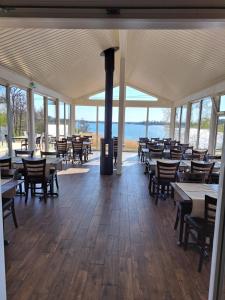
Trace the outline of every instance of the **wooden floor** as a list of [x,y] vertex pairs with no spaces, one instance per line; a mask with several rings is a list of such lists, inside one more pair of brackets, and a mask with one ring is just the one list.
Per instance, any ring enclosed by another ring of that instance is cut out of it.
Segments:
[[59,199],[49,199],[47,205],[35,198],[29,200],[26,207],[23,198],[16,198],[16,208],[19,224],[19,229],[15,230],[11,220],[7,220],[5,226],[10,245],[6,247],[6,259],[8,300],[32,300],[37,299],[46,300],[95,299],[158,300],[190,300],[207,299],[210,263],[204,266],[201,275],[197,271],[198,255],[192,249],[186,252],[176,245],[177,234],[173,229],[175,214],[175,209],[171,200],[160,201],[158,208],[148,196],[147,179],[143,173],[143,167],[135,154],[127,154],[123,176],[99,176],[99,160],[95,157],[83,166],[70,167],[59,174],[60,194]]

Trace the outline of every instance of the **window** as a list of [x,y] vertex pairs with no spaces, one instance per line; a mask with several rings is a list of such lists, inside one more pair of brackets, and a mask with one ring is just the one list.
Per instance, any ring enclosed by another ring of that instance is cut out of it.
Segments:
[[55,101],[54,101],[50,99],[48,99],[48,134],[53,137],[56,137],[56,105]]
[[145,137],[146,135],[146,126],[147,108],[133,108],[127,107],[125,113],[125,149],[128,150],[136,150],[137,146],[137,142],[140,136],[141,137]]
[[60,100],[59,105],[59,135],[62,137],[64,137],[65,133],[65,127],[64,129],[65,125],[64,127],[65,123],[64,121],[65,119],[65,111],[64,102],[61,102]]
[[181,116],[180,131],[180,137],[179,139],[181,143],[184,143],[185,139],[184,141],[185,135],[186,120],[187,114],[187,105],[183,105],[182,107]]
[[0,155],[4,155],[6,154],[8,149],[7,144],[6,136],[8,133],[7,116],[7,112],[6,93],[6,89],[4,86],[0,85]]
[[[129,101],[156,101],[158,100],[156,97],[144,92],[142,92],[136,89],[129,86],[126,86],[126,100]],[[100,92],[88,98],[91,100],[105,100],[105,92]],[[119,100],[119,87],[114,87],[113,90],[113,100]]]
[[198,148],[201,149],[206,149],[208,148],[209,140],[210,125],[211,113],[212,103],[211,98],[207,98],[203,100],[202,99],[201,105],[202,105],[200,121],[200,126],[199,139]]
[[175,140],[179,141],[180,139],[180,123],[181,111],[181,107],[177,107],[176,109],[175,122],[175,131],[174,136]]
[[217,128],[216,145],[216,154],[221,154],[222,152],[223,138],[224,128],[225,120],[225,116],[219,116],[218,119],[217,124]]
[[13,117],[13,135],[14,139],[12,139],[13,143],[12,144],[13,149],[20,149],[21,147],[21,140],[28,137],[27,128],[27,95],[26,91],[17,87],[13,86],[10,90],[10,101],[11,109]]
[[76,117],[75,128],[76,133],[78,133],[82,135],[91,135],[93,140],[93,146],[95,149],[96,145],[96,106],[76,106],[75,117]]
[[192,146],[197,147],[198,133],[199,122],[200,106],[200,102],[195,102],[197,103],[192,103],[191,110],[190,128],[189,140],[189,144]]
[[44,128],[44,101],[43,96],[42,96],[38,94],[34,94],[34,106],[35,124],[35,133],[40,136],[40,135],[44,133],[45,129]]
[[225,111],[225,95],[222,95],[220,98],[220,111]]
[[70,134],[70,110],[71,108],[69,104],[65,104],[65,136],[69,136]]
[[148,130],[148,137],[151,138],[158,137],[162,139],[164,138],[168,138],[170,134],[170,125],[171,109],[169,108],[149,108]]

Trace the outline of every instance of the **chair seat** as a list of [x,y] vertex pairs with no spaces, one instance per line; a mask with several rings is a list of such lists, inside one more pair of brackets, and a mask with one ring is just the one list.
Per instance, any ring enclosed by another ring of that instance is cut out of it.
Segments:
[[[202,231],[203,230],[205,226],[205,222],[204,218],[197,217],[193,217],[190,215],[186,215],[185,217],[185,221],[188,222],[189,225],[194,228],[198,231]],[[208,234],[210,234],[214,232],[214,224],[208,224],[206,229],[205,227],[205,232]]]

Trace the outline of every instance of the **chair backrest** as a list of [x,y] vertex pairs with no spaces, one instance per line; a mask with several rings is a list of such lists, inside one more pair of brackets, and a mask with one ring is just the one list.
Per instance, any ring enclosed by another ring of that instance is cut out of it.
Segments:
[[33,157],[34,151],[32,150],[15,150],[15,156],[18,157]]
[[183,151],[175,149],[172,149],[170,152],[170,158],[173,160],[181,160],[183,157]]
[[216,213],[217,199],[207,195],[205,195],[205,220],[206,224],[215,224]]
[[161,149],[153,148],[151,149],[150,147],[149,152],[149,158],[152,159],[159,158],[157,159],[162,159],[163,155],[163,150]]
[[199,162],[191,161],[191,172],[194,173],[205,173],[206,178],[207,180],[210,174],[211,174],[214,167],[215,162],[209,163],[203,163]]
[[67,152],[67,141],[56,141],[56,146],[57,154],[66,154]]
[[0,169],[4,170],[8,170],[11,169],[11,157],[7,158],[1,158],[0,161]]
[[36,144],[39,145],[41,141],[41,136],[37,137],[36,138]]
[[22,158],[22,162],[23,160],[25,180],[31,181],[35,181],[40,180],[40,181],[44,180],[45,176],[46,163],[46,159],[31,160]]
[[178,176],[180,182],[195,183],[205,183],[205,173],[196,173],[184,172],[180,172],[179,171]]
[[57,157],[57,152],[43,151],[40,152],[42,158],[45,157]]
[[208,150],[192,150],[192,159],[201,160],[205,160]]
[[73,153],[77,153],[82,151],[83,145],[82,141],[74,141],[73,139],[72,144]]
[[173,182],[176,181],[177,177],[177,173],[179,166],[180,162],[172,163],[165,162],[167,163],[157,161],[157,174],[158,180],[164,180]]

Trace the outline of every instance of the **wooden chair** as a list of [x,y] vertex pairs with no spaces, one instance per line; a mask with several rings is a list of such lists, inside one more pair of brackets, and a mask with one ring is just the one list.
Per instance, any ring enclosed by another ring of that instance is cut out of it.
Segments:
[[[198,267],[198,272],[201,272],[203,263],[203,260],[205,256],[206,250],[208,247],[211,251],[212,248],[214,232],[216,212],[217,199],[214,198],[207,195],[205,195],[205,209],[204,218],[197,217],[193,217],[190,215],[186,215],[185,218],[186,227],[185,228],[185,236],[184,249],[186,250],[188,245],[189,237],[190,233],[193,231],[197,233],[197,238],[196,242],[197,244],[200,248],[200,257]],[[207,237],[209,240],[209,244],[207,244]]]
[[78,156],[81,163],[83,162],[83,143],[84,142],[80,141],[73,140],[72,143],[72,163],[74,163],[74,161],[75,161]]
[[15,210],[14,199],[13,194],[9,197],[6,195],[5,197],[3,194],[2,199],[2,205],[3,219],[4,221],[7,217],[12,216],[15,228],[18,228],[18,224]]
[[118,137],[114,137],[113,140],[113,150],[114,164],[116,165],[117,164],[117,160],[118,148]]
[[203,161],[201,160],[206,160],[206,157],[208,150],[192,150],[192,154],[191,158],[194,160],[199,160]]
[[68,152],[67,140],[65,141],[56,141],[56,147],[57,157],[63,157],[66,161],[67,164]]
[[208,183],[210,183],[210,179],[211,179],[210,177],[212,173],[215,163],[216,162],[208,163],[203,163],[191,161],[191,173],[204,173],[205,175],[205,181]]
[[3,170],[10,170],[11,168],[11,157],[7,157],[9,158],[0,158],[0,169]]
[[155,193],[155,187],[156,189],[156,197],[155,202],[156,206],[158,204],[158,200],[160,193],[161,192],[165,197],[165,188],[167,188],[167,192],[169,192],[170,184],[171,182],[175,182],[177,179],[177,173],[179,166],[180,162],[172,163],[166,163],[157,161],[157,170],[156,174],[153,178],[153,193]]
[[21,149],[22,151],[24,147],[26,151],[28,148],[28,139],[26,138],[22,140],[21,141]]
[[15,156],[18,157],[33,157],[34,151],[32,150],[15,150]]
[[[177,178],[179,182],[188,183],[205,183],[205,173],[198,173],[182,172],[178,172],[178,178]],[[180,222],[179,238],[179,242],[183,242],[183,237],[184,219],[184,215],[180,204],[178,201],[177,206],[177,211],[176,218],[174,226],[174,230],[177,230],[177,228]]]
[[170,159],[175,160],[182,160],[183,158],[183,152],[182,150],[178,150],[174,149],[170,151]]
[[[56,184],[57,190],[59,189],[58,180],[57,171],[55,167],[53,166],[51,167],[50,168],[50,174],[52,174],[53,178],[54,179]],[[57,157],[57,152],[41,151],[41,158],[53,157]]]
[[46,174],[46,159],[32,160],[27,159],[23,159],[24,170],[25,180],[25,203],[27,203],[28,197],[28,193],[29,189],[32,189],[32,193],[35,185],[36,187],[36,184],[41,184],[41,187],[43,191],[44,199],[45,203],[47,200],[47,188],[50,183],[51,185],[52,175],[53,174]]

